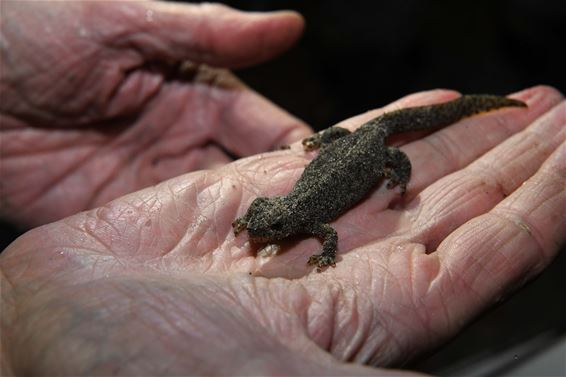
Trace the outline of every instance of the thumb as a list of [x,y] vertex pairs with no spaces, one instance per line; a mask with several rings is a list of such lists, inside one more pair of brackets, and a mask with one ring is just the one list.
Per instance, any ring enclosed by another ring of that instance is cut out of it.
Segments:
[[182,4],[150,1],[140,2],[117,2],[110,5],[119,9],[109,9],[110,4],[105,2],[107,16],[113,19],[107,21],[122,24],[120,28],[111,28],[120,34],[108,35],[106,42],[113,47],[134,49],[143,56],[145,60],[167,60],[178,61],[187,59],[199,63],[206,63],[213,66],[230,68],[250,65],[267,60],[289,48],[301,35],[304,25],[303,19],[298,13],[291,11],[282,11],[263,13],[241,12],[219,4]]

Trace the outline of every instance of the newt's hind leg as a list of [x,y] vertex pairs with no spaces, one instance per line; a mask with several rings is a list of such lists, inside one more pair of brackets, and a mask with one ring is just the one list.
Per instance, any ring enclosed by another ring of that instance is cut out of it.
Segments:
[[349,130],[341,127],[334,126],[327,129],[317,133],[307,138],[303,139],[302,143],[305,151],[311,151],[332,143],[336,140],[351,133]]
[[388,147],[386,151],[386,160],[384,174],[385,178],[388,180],[387,187],[389,190],[399,185],[402,195],[405,193],[407,184],[409,182],[411,174],[411,164],[406,154],[396,147]]

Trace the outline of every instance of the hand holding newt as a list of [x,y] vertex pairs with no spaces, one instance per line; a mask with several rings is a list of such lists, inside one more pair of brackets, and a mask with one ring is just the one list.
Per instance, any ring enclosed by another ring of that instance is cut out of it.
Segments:
[[[402,202],[396,190],[372,189],[362,203],[347,210],[331,224],[340,236],[340,264],[322,274],[313,273],[305,262],[319,243],[314,239],[303,239],[287,245],[285,251],[273,258],[258,256],[245,237],[234,237],[231,222],[257,198],[289,194],[314,154],[304,153],[298,143],[288,150],[247,157],[217,169],[194,172],[120,198],[104,206],[35,229],[22,236],[0,255],[2,298],[2,341],[10,345],[0,357],[4,374],[61,374],[78,375],[139,374],[154,375],[219,374],[342,375],[406,374],[402,371],[380,370],[365,365],[385,367],[402,364],[451,337],[489,305],[538,274],[554,259],[564,241],[566,158],[564,117],[566,104],[562,95],[549,87],[536,87],[509,96],[528,105],[527,109],[508,109],[471,117],[419,139],[396,139],[414,168]],[[445,103],[459,96],[453,91],[435,91],[410,95],[391,105],[344,121],[338,125],[351,131],[374,118],[399,109]]]

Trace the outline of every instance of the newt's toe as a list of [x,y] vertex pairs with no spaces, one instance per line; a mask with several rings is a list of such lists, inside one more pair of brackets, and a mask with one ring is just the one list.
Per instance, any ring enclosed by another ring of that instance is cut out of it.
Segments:
[[231,224],[233,229],[234,235],[238,235],[240,233],[244,230],[245,230],[247,226],[247,222],[242,218],[239,218],[235,220]]
[[326,267],[330,266],[334,267],[336,266],[336,262],[335,257],[323,253],[321,254],[312,255],[309,259],[307,263],[309,265],[313,265],[318,267],[320,273],[320,269]]

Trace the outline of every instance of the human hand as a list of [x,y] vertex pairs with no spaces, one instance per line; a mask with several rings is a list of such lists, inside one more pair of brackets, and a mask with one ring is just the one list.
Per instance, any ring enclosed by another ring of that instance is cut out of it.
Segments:
[[[413,165],[413,175],[403,200],[396,191],[381,187],[333,223],[339,235],[339,263],[319,274],[305,264],[309,256],[321,247],[315,238],[289,242],[278,256],[257,255],[243,234],[235,238],[230,225],[257,196],[271,196],[288,192],[313,154],[303,152],[297,143],[289,150],[249,157],[218,169],[187,174],[121,198],[106,205],[33,230],[16,240],[0,257],[2,284],[4,361],[16,373],[182,375],[186,374],[281,375],[376,375],[379,371],[359,364],[386,366],[401,363],[453,336],[478,313],[541,271],[553,258],[565,239],[564,188],[566,173],[565,121],[566,103],[557,91],[539,86],[512,96],[528,103],[528,109],[506,109],[472,117],[403,146]],[[434,91],[412,95],[388,106],[384,110],[442,102],[457,96],[454,92]],[[382,108],[353,118],[339,125],[354,128],[383,112]]]
[[189,171],[216,167],[239,157],[263,152],[300,139],[311,132],[304,124],[243,85],[227,70],[208,66],[231,68],[263,62],[286,49],[301,35],[303,20],[294,12],[243,13],[218,5],[188,5],[145,1],[125,2],[6,2],[2,3],[2,44],[9,47],[1,51],[0,101],[2,199],[0,215],[10,220],[27,226],[40,225],[86,209],[101,205],[114,198]]

